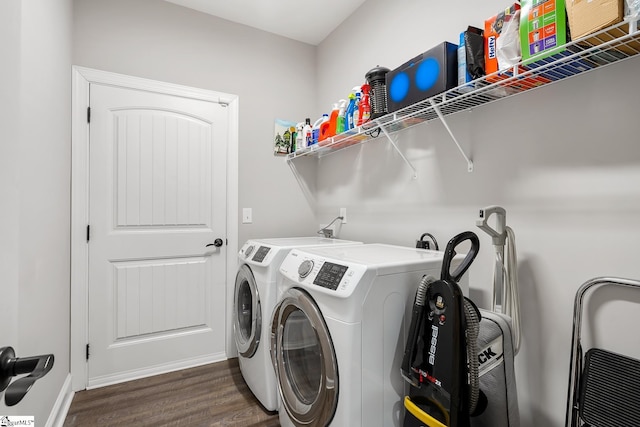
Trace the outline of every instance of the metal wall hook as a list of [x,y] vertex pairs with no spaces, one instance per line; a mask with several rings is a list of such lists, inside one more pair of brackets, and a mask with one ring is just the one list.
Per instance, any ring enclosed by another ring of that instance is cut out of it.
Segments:
[[[13,406],[20,402],[36,381],[46,375],[52,368],[54,364],[54,355],[52,354],[21,358],[16,358],[13,347],[2,347],[0,350],[0,393],[6,389],[5,398],[5,404],[8,406]],[[19,379],[10,384],[11,378],[23,374],[30,374],[27,376]]]

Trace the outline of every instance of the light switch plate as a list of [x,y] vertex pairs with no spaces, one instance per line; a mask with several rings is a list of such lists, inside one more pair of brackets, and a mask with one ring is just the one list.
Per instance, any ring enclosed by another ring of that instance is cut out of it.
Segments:
[[252,208],[243,208],[242,223],[244,224],[248,224],[252,223]]

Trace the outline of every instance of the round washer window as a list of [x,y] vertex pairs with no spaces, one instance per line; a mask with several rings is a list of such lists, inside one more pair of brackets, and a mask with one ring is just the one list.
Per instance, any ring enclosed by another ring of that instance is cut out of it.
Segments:
[[283,333],[283,361],[294,392],[299,400],[308,405],[313,403],[317,399],[322,382],[322,376],[323,362],[318,338],[309,320],[302,310],[297,309],[290,314],[284,324]]
[[253,297],[250,285],[246,279],[243,279],[238,288],[238,296],[237,311],[236,315],[238,320],[239,330],[243,340],[246,341],[250,339],[252,335],[253,320]]

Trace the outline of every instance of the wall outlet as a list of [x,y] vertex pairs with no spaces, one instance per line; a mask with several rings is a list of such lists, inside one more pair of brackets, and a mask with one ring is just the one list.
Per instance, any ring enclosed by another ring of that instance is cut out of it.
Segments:
[[346,224],[347,222],[347,208],[340,208],[339,212],[339,216],[342,217],[341,224]]

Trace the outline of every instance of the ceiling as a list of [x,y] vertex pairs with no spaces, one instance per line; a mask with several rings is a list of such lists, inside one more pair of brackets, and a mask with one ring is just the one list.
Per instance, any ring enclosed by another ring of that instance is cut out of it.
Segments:
[[317,45],[367,0],[231,0],[166,0],[166,1],[216,16],[231,21],[249,26],[313,45]]

